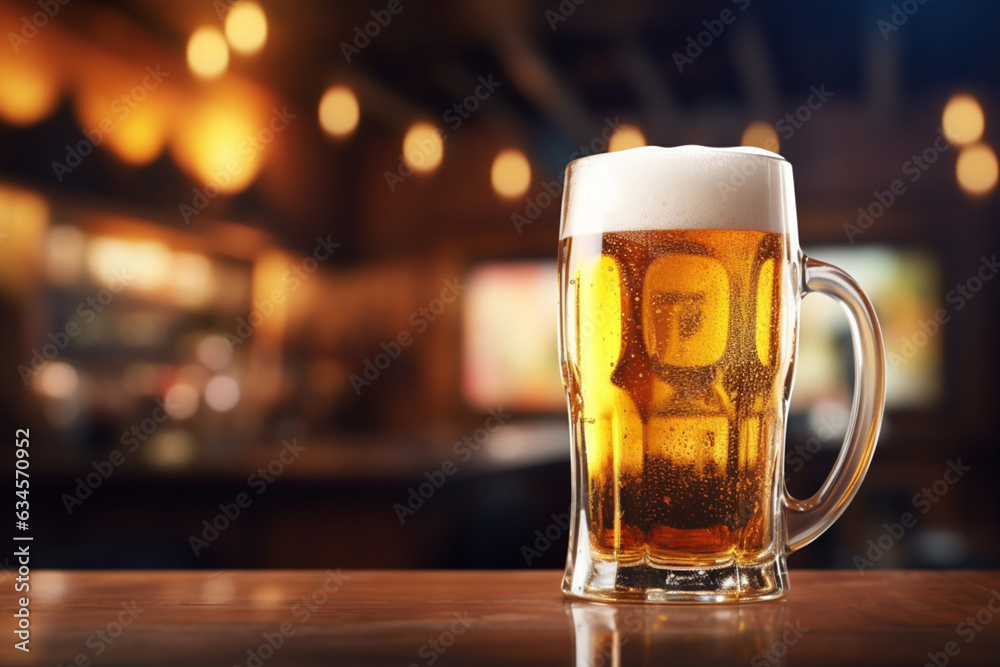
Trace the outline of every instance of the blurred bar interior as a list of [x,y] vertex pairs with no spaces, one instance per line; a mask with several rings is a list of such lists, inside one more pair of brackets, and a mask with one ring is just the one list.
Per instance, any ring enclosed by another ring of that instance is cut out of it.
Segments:
[[[877,567],[999,566],[997,491],[981,476],[935,497],[925,517],[913,499],[958,459],[996,470],[996,287],[987,283],[995,241],[1000,54],[994,34],[1000,6],[976,2],[928,3],[896,26],[888,3],[858,0],[826,6],[788,1],[699,3],[514,1],[361,3],[127,0],[51,2],[0,2],[8,42],[0,51],[0,269],[3,423],[33,428],[33,484],[44,501],[44,566],[70,567],[561,567],[566,536],[548,528],[569,504],[568,436],[556,345],[556,249],[562,169],[574,156],[647,144],[756,145],[782,153],[795,167],[802,244],[809,253],[852,271],[871,296],[882,320],[890,371],[885,432],[868,481],[845,518],[792,564],[850,567],[903,511],[920,515],[912,536],[877,559]],[[810,298],[804,307],[787,458],[790,489],[801,496],[814,492],[832,463],[844,431],[853,382],[847,322],[835,306]],[[215,537],[204,527],[243,491],[253,501]]]

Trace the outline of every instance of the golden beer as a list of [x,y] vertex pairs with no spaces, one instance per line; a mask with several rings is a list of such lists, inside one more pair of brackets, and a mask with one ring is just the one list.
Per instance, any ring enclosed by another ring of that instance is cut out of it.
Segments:
[[705,566],[759,562],[771,550],[776,457],[791,345],[780,324],[787,245],[783,234],[748,230],[695,229],[623,231],[567,237],[561,242],[560,265],[563,369],[579,460],[587,462],[577,481],[587,485],[590,545],[593,556],[625,563],[642,561],[669,566]]
[[[841,269],[806,257],[799,248],[791,166],[781,156],[758,148],[645,147],[580,158],[567,166],[559,244],[559,346],[571,426],[572,518],[562,589],[568,596],[602,601],[713,602],[773,599],[789,589],[786,556],[821,535],[844,511],[868,468],[878,435],[885,390],[882,342],[875,313],[859,285]],[[821,293],[839,302],[851,323],[856,385],[845,447],[820,491],[803,501],[785,490],[783,458],[788,399],[792,386],[800,300],[808,293]]]

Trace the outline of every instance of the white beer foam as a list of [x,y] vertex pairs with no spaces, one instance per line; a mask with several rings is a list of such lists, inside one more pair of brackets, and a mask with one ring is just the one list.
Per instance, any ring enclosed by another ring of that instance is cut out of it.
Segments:
[[796,228],[791,167],[780,155],[763,149],[749,147],[717,148],[690,145],[670,148],[649,146],[590,156],[573,161],[568,167],[560,239],[584,234],[644,230],[701,229],[751,230],[782,233]]

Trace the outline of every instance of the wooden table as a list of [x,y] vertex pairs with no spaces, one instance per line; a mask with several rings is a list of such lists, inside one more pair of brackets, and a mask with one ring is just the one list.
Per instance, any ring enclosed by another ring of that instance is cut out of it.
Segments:
[[965,666],[1000,664],[1000,572],[836,571],[792,571],[792,591],[784,600],[740,605],[604,605],[565,600],[559,592],[560,573],[553,571],[389,571],[49,572],[31,573],[31,653],[13,649],[11,578],[4,583],[2,665],[205,665],[258,667],[280,665],[628,665],[920,665],[928,664]]

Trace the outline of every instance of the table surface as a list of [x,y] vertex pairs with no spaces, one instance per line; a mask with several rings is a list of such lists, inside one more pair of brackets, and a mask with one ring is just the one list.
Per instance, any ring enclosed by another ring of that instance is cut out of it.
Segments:
[[1000,613],[1000,571],[791,571],[792,591],[782,600],[736,605],[611,605],[569,601],[559,592],[559,571],[235,571],[213,572],[117,571],[45,571],[30,574],[31,653],[15,650],[10,629],[14,603],[8,588],[0,598],[3,621],[2,665],[208,665],[257,667],[279,665],[629,665],[636,664],[753,665],[1000,665]]

